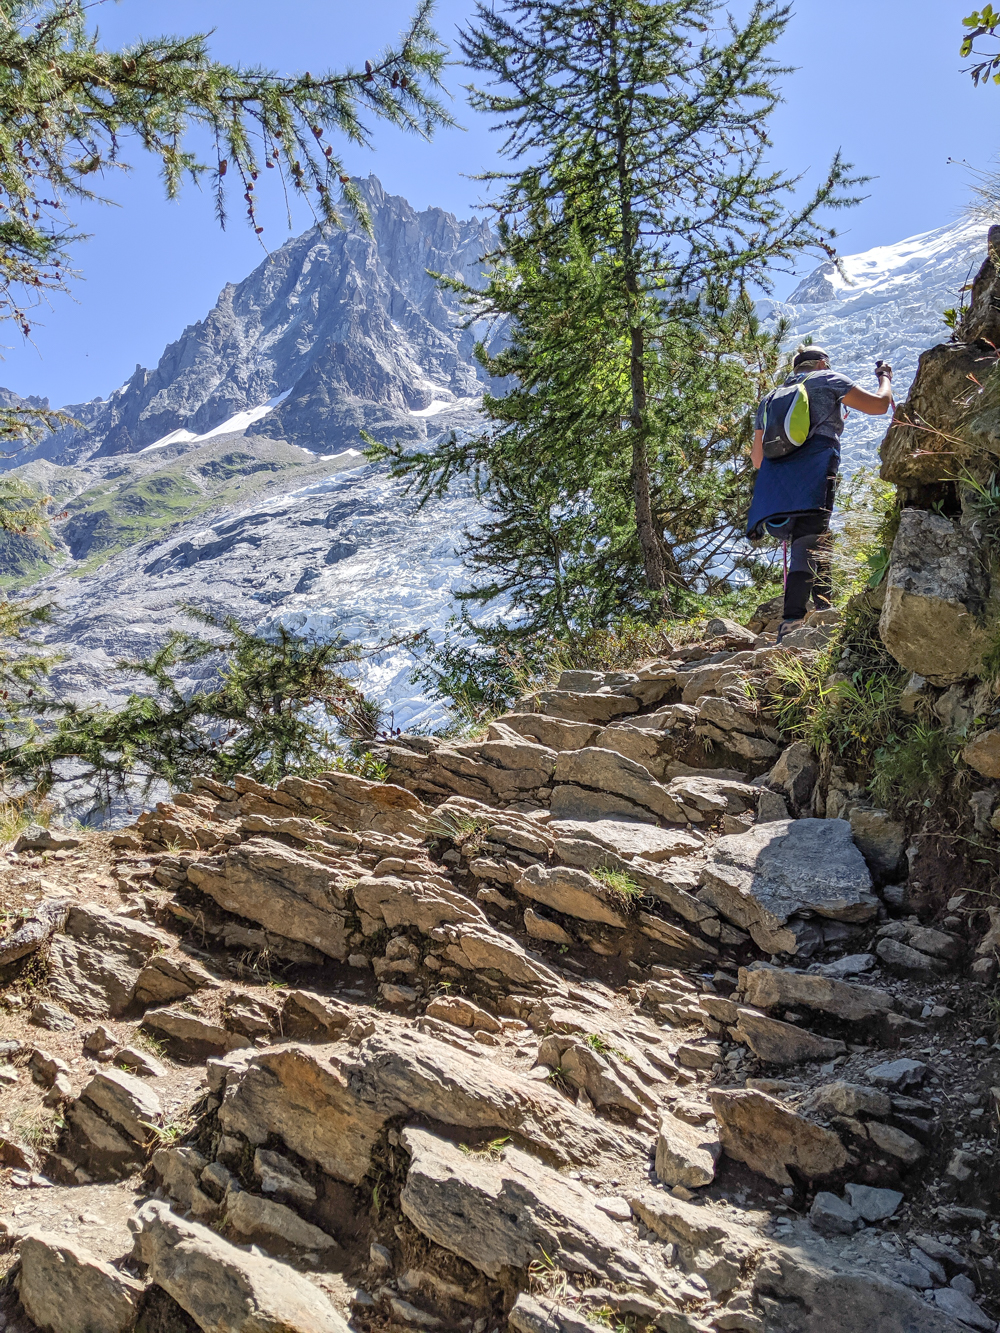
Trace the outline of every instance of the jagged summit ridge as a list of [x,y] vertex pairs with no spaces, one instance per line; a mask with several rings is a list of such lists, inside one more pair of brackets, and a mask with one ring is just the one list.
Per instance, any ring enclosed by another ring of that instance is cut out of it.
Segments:
[[371,215],[372,235],[353,222],[340,231],[313,229],[287,242],[240,283],[225,285],[213,309],[166,348],[155,369],[137,368],[130,380],[107,399],[69,409],[84,425],[60,432],[41,449],[41,456],[76,464],[90,457],[138,453],[180,430],[200,436],[283,395],[283,401],[250,426],[251,431],[325,453],[358,444],[361,427],[379,436],[424,439],[426,412],[436,404],[478,398],[483,387],[471,356],[475,333],[462,327],[459,298],[442,290],[428,270],[475,281],[491,240],[488,226],[475,218],[463,222],[441,209],[415,210],[400,196],[391,196],[374,176],[359,183]]

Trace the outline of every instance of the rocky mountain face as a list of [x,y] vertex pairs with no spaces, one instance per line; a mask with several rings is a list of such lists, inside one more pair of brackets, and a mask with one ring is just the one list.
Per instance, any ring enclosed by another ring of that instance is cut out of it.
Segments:
[[994,1186],[995,1022],[984,980],[996,972],[996,931],[974,948],[986,915],[976,900],[954,906],[947,883],[925,881],[903,825],[781,733],[767,702],[783,693],[782,663],[807,667],[840,626],[824,611],[777,647],[770,607],[746,626],[714,619],[699,639],[624,672],[569,671],[470,742],[402,735],[381,750],[390,781],[377,783],[337,772],[265,786],[238,776],[231,788],[205,778],[115,835],[30,828],[0,861],[0,892],[9,917],[0,952],[5,981],[0,1258],[11,1276],[0,1287],[4,1327],[49,1333],[507,1333],[870,1333],[994,1333],[1000,1235]]
[[314,229],[283,245],[240,284],[227,284],[211,312],[167,347],[155,369],[138,366],[130,380],[106,400],[67,408],[84,424],[58,433],[37,455],[72,464],[91,458],[136,454],[170,436],[176,441],[216,432],[244,413],[253,418],[235,425],[325,454],[358,445],[361,427],[379,438],[425,438],[423,415],[438,404],[479,397],[483,386],[471,357],[475,333],[461,328],[459,298],[442,291],[428,270],[477,283],[491,235],[485,221],[459,221],[439,208],[418,213],[401,198],[387,195],[375,177],[359,183],[370,213],[371,235],[353,221],[342,232]]

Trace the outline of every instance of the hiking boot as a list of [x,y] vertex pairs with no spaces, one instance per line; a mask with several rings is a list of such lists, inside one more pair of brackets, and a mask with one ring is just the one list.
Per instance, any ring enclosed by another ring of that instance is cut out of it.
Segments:
[[786,635],[802,627],[805,623],[805,619],[799,619],[795,620],[787,620],[783,621],[778,630],[776,643],[780,644]]

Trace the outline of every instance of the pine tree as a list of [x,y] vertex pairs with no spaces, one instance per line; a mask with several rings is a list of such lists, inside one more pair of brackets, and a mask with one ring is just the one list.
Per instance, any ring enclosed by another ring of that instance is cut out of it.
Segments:
[[[226,783],[239,773],[270,784],[289,774],[308,776],[346,765],[368,776],[381,776],[367,749],[378,733],[380,712],[360,691],[352,675],[361,659],[410,642],[399,637],[368,650],[348,641],[309,642],[279,626],[271,637],[249,632],[232,618],[221,621],[188,606],[186,614],[212,630],[211,636],[175,630],[161,649],[144,662],[119,662],[118,669],[143,680],[147,692],[133,694],[118,708],[56,701],[35,691],[48,663],[36,655],[0,656],[0,683],[6,716],[0,723],[0,787],[8,799],[30,790],[36,799],[64,783],[85,791],[89,815],[105,813],[115,800],[143,800],[157,787],[188,791],[195,776],[210,776]],[[193,673],[207,681],[192,690],[185,681]],[[5,604],[0,604],[0,636],[5,630]]]
[[[767,168],[767,119],[777,102],[779,69],[767,53],[788,22],[787,8],[758,1],[745,22],[710,32],[719,10],[716,0],[505,0],[499,5],[480,3],[460,43],[469,64],[493,80],[472,99],[507,135],[503,151],[516,169],[486,178],[501,185],[494,267],[484,292],[469,295],[474,317],[507,320],[508,350],[479,357],[492,374],[510,376],[514,386],[506,399],[486,399],[492,429],[475,442],[446,441],[424,455],[389,450],[396,474],[407,475],[422,497],[438,492],[456,475],[470,473],[497,517],[468,537],[467,555],[477,573],[495,567],[497,576],[476,586],[473,598],[510,593],[534,628],[571,624],[584,608],[592,620],[608,622],[619,606],[636,604],[635,561],[643,572],[639,600],[651,613],[668,608],[672,590],[702,584],[736,532],[738,500],[747,498],[748,478],[741,474],[750,405],[768,387],[776,352],[773,337],[760,332],[745,294],[749,284],[767,288],[771,271],[811,247],[832,255],[832,237],[816,221],[821,209],[849,204],[850,171],[838,157],[808,200],[789,208],[794,181]],[[532,569],[544,567],[547,590],[539,597]]]
[[[273,170],[279,188],[309,199],[318,221],[335,226],[339,220],[338,201],[364,220],[364,206],[329,138],[335,134],[362,146],[371,143],[365,115],[426,136],[453,120],[436,95],[446,54],[430,23],[434,0],[418,0],[416,15],[399,42],[359,69],[286,77],[259,66],[244,69],[211,59],[205,34],[142,40],[120,51],[102,49],[98,33],[87,28],[93,6],[81,0],[0,0],[0,318],[13,318],[28,336],[32,309],[48,291],[66,288],[74,227],[68,210],[74,202],[99,198],[93,183],[110,169],[123,168],[122,139],[131,136],[160,161],[167,197],[176,198],[185,176],[212,181],[219,221],[226,223],[227,185],[242,194],[248,223],[260,235],[256,206],[262,176]],[[188,144],[194,130],[206,131],[215,151],[208,163]]]

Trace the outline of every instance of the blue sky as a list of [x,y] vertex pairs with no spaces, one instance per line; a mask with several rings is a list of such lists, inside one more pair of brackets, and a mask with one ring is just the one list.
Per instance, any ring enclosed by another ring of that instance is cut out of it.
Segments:
[[[775,166],[816,181],[837,148],[872,180],[865,203],[836,220],[843,254],[894,241],[956,220],[968,194],[968,174],[946,162],[951,157],[986,167],[1000,145],[1000,87],[975,90],[960,70],[957,48],[961,17],[972,7],[967,0],[835,0],[796,0],[796,14],[776,56],[797,69],[784,82],[785,103],[774,118]],[[136,364],[155,365],[165,345],[209,310],[225,282],[241,280],[265,255],[236,215],[224,234],[214,223],[210,195],[188,186],[180,203],[166,204],[156,170],[133,152],[134,172],[108,180],[106,190],[119,207],[81,209],[76,218],[94,237],[76,250],[85,281],[43,313],[31,347],[19,342],[11,325],[4,330],[0,382],[23,394],[41,394],[59,405],[106,395],[130,376]],[[406,23],[410,0],[154,0],[123,0],[94,8],[106,43],[119,45],[139,36],[214,30],[213,51],[221,59],[269,66],[285,73],[333,68],[371,56]],[[388,191],[406,196],[416,207],[441,206],[465,216],[475,212],[482,188],[469,177],[494,163],[497,136],[468,109],[460,88],[470,75],[457,67],[446,76],[463,129],[443,132],[430,145],[388,129],[377,131],[374,153],[347,147],[344,156],[352,173],[378,175]],[[471,11],[471,0],[438,0],[437,23],[447,41]],[[276,246],[288,236],[276,197],[263,213],[268,241]],[[310,224],[304,206],[296,218],[296,232]],[[786,295],[792,281],[778,278],[777,295]]]

